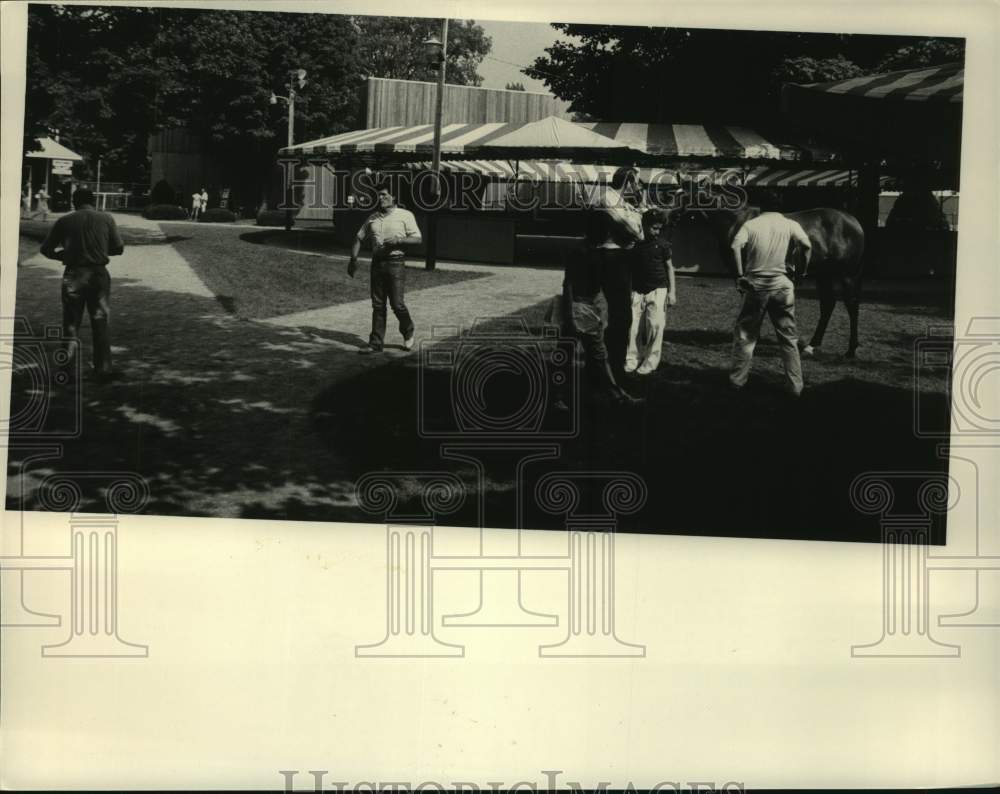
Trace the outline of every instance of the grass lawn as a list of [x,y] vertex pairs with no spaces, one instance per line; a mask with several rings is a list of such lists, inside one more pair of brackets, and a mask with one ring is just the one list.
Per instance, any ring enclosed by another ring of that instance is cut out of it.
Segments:
[[[217,297],[189,294],[122,279],[115,282],[113,345],[129,378],[106,387],[86,381],[80,393],[41,390],[29,372],[14,372],[11,415],[44,397],[43,420],[56,427],[71,426],[80,412],[83,436],[65,439],[59,458],[34,464],[27,480],[17,474],[21,453],[12,445],[9,508],[40,509],[33,490],[48,472],[136,472],[151,484],[146,513],[307,520],[381,520],[361,512],[353,495],[356,480],[369,471],[455,471],[471,479],[470,465],[441,457],[441,441],[419,431],[453,424],[458,370],[421,364],[422,354],[362,358],[344,347],[346,329],[299,328],[254,322],[254,318],[367,297],[366,281],[347,279],[343,260],[279,250],[268,243],[284,232],[164,223],[166,238],[191,264]],[[677,305],[668,311],[663,364],[655,374],[627,382],[630,391],[647,399],[642,407],[624,410],[593,402],[580,389],[576,435],[559,441],[559,458],[528,463],[520,486],[514,479],[517,449],[485,461],[485,521],[491,526],[562,527],[563,517],[543,513],[529,497],[521,520],[514,511],[516,493],[550,470],[635,472],[648,484],[647,506],[621,523],[622,531],[879,542],[878,518],[855,511],[848,494],[852,480],[863,471],[941,472],[948,464],[938,453],[939,440],[914,433],[914,406],[941,433],[949,422],[946,372],[921,372],[920,394],[914,392],[914,343],[932,327],[951,325],[952,299],[947,285],[928,282],[867,284],[862,305],[858,358],[846,361],[848,316],[838,304],[819,358],[804,361],[805,393],[797,404],[783,398],[779,351],[767,322],[749,386],[739,395],[727,390],[726,373],[739,298],[728,278],[680,277]],[[58,320],[58,270],[33,264],[18,270],[17,313],[37,329]],[[527,391],[509,368],[479,383],[488,410],[511,413]],[[818,318],[817,299],[808,284],[797,293],[800,334],[809,336]],[[411,291],[476,272],[426,271],[409,270]],[[537,295],[515,314],[538,333],[547,295]],[[88,510],[103,511],[101,481],[82,477]],[[447,523],[475,526],[478,509],[472,497]],[[552,412],[555,395],[548,380],[541,393],[544,422],[564,420]],[[505,440],[528,446],[543,442],[536,431]],[[38,241],[25,239],[20,254],[35,253]]]
[[[767,321],[749,386],[741,393],[730,392],[727,382],[731,329],[740,300],[728,279],[679,278],[679,305],[669,310],[663,364],[653,375],[627,381],[630,392],[647,400],[641,408],[621,409],[589,402],[584,388],[580,394],[578,435],[562,442],[560,459],[528,464],[524,489],[550,469],[628,471],[642,475],[649,490],[646,509],[623,520],[622,530],[753,537],[880,541],[878,519],[856,511],[848,497],[853,478],[866,471],[942,472],[948,465],[937,453],[938,439],[918,437],[914,431],[914,342],[932,326],[949,325],[949,298],[922,285],[873,285],[874,300],[862,306],[859,358],[844,359],[848,333],[847,312],[838,305],[819,358],[804,360],[805,395],[796,403],[783,394],[779,349]],[[439,459],[440,440],[420,437],[419,426],[447,426],[456,398],[457,369],[422,367],[410,359],[320,392],[313,405],[319,435],[329,447],[355,449],[353,463],[359,473],[370,469],[421,470]],[[509,455],[486,456],[486,521],[489,526],[515,526],[513,466]],[[922,372],[920,401],[923,418],[938,432],[946,433],[949,419],[945,371]],[[500,415],[513,415],[527,389],[508,374],[500,373],[485,384],[480,398]],[[797,302],[801,333],[811,333],[818,315],[817,302],[806,286]],[[528,499],[525,525],[558,528],[563,519],[544,513]],[[537,332],[546,303],[540,302],[520,314]],[[476,522],[474,504],[448,521],[460,525]],[[557,428],[565,419],[549,412],[544,427]],[[526,445],[539,441],[538,432],[527,432],[521,440]],[[413,394],[413,401],[399,401],[398,394]],[[419,389],[422,415],[414,410]]]
[[[287,233],[283,230],[248,231],[246,227],[204,226],[162,223],[161,227],[170,235],[179,235],[172,243],[176,251],[183,256],[228,312],[244,319],[264,319],[326,306],[369,299],[368,278],[351,278],[346,274],[347,257],[338,257],[330,236],[321,232],[294,231]],[[407,292],[481,277],[475,271],[439,269],[428,271],[413,261],[407,269]],[[362,260],[359,270],[369,265]]]

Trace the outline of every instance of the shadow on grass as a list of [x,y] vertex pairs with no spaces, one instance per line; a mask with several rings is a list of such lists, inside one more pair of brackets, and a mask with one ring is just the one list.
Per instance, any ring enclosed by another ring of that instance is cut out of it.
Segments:
[[346,253],[346,247],[337,242],[333,229],[318,229],[302,230],[294,228],[290,230],[278,229],[257,230],[240,234],[239,239],[244,242],[252,244],[299,251],[332,255],[342,255]]
[[[231,318],[214,298],[156,290],[115,278],[112,341],[124,381],[103,385],[87,380],[81,385],[82,438],[63,441],[62,455],[23,466],[32,437],[17,433],[10,438],[8,508],[42,509],[37,486],[50,472],[137,472],[149,481],[152,499],[143,512],[183,516],[225,516],[299,520],[379,521],[356,506],[353,484],[365,473],[384,470],[455,471],[471,482],[470,465],[441,457],[440,441],[420,436],[418,406],[430,423],[448,423],[453,403],[450,371],[425,367],[421,385],[418,355],[358,356],[354,349],[365,341],[358,334],[276,326]],[[654,375],[629,382],[629,388],[647,398],[643,407],[627,410],[582,402],[579,435],[562,443],[559,459],[530,462],[525,470],[526,487],[551,470],[634,471],[645,479],[650,492],[646,509],[623,523],[623,531],[879,542],[878,519],[855,512],[848,499],[850,483],[864,470],[946,471],[933,439],[914,437],[913,396],[902,363],[887,371],[886,354],[907,355],[924,319],[915,313],[908,325],[883,327],[878,357],[862,363],[805,362],[808,387],[799,403],[783,398],[774,344],[762,343],[751,384],[739,395],[726,390],[724,349],[727,332],[673,330],[666,361]],[[516,511],[515,450],[488,460],[483,495],[488,525],[561,528],[562,520],[528,505],[519,520]],[[36,330],[58,321],[58,271],[28,265],[18,272],[17,310]],[[42,398],[45,418],[54,428],[71,425],[78,402],[73,390],[39,391],[31,372],[12,373],[11,415]],[[706,316],[728,326],[731,297],[725,283],[670,319],[678,326]],[[950,417],[944,387],[921,396],[922,418],[946,429]],[[100,480],[81,480],[83,512],[104,510]],[[447,523],[477,526],[477,508],[471,501]],[[485,385],[501,390],[500,406],[522,393],[502,379]],[[530,434],[514,443],[538,444],[539,436]],[[524,310],[536,318],[544,302]],[[542,395],[547,412],[555,395]]]
[[[852,379],[828,383],[807,391],[798,403],[785,397],[777,379],[759,378],[739,394],[727,391],[725,372],[665,365],[653,377],[631,384],[632,391],[645,397],[646,405],[634,409],[582,404],[578,437],[562,442],[559,459],[528,464],[525,478],[528,485],[550,470],[632,471],[644,477],[650,492],[646,509],[625,521],[622,530],[658,533],[879,542],[882,537],[877,520],[857,512],[849,502],[849,487],[856,476],[867,470],[947,471],[947,463],[936,455],[936,442],[915,438],[912,426],[912,395],[908,390]],[[319,393],[312,402],[311,417],[320,439],[330,449],[353,448],[352,464],[358,473],[374,470],[453,469],[469,480],[473,473],[441,458],[439,440],[420,438],[417,400],[418,366],[410,361],[377,370]],[[517,488],[508,450],[505,456],[486,456],[485,520],[489,526],[517,526],[512,510]],[[424,368],[423,385],[424,420],[437,425],[452,406],[451,372]],[[531,498],[523,519],[528,527],[558,529],[562,521],[535,508]],[[922,409],[946,423],[949,409],[944,395],[929,395]],[[448,522],[475,526],[475,504],[468,504]],[[531,434],[520,441],[527,446],[542,440]]]

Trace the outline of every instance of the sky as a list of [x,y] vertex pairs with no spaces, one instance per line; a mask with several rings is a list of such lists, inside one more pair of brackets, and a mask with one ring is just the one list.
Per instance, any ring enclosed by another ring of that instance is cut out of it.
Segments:
[[543,83],[521,74],[518,66],[509,64],[530,65],[537,56],[545,55],[544,50],[558,39],[569,40],[547,24],[534,22],[496,21],[476,19],[493,41],[491,54],[480,65],[478,70],[483,79],[483,88],[504,88],[508,82],[521,82],[528,91],[548,91]]

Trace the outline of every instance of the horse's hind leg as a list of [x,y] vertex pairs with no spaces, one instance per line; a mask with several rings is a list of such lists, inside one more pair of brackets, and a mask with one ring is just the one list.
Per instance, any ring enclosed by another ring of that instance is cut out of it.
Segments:
[[835,306],[836,300],[832,282],[826,278],[817,280],[817,287],[820,305],[820,317],[813,335],[809,343],[801,350],[807,356],[812,356],[816,348],[820,347],[829,321]]
[[844,285],[844,303],[850,317],[850,336],[848,349],[845,354],[846,358],[854,358],[858,344],[858,332],[861,282],[860,278],[846,279]]

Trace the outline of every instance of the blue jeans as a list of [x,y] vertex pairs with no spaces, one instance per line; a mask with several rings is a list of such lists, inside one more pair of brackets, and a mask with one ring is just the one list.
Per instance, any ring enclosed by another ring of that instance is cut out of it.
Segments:
[[370,290],[372,305],[372,328],[369,341],[371,347],[378,349],[383,348],[387,317],[386,304],[387,300],[399,323],[399,331],[406,340],[413,335],[415,327],[405,303],[405,260],[401,257],[391,257],[386,259],[372,260],[370,275]]
[[108,327],[110,316],[110,278],[106,266],[67,266],[64,270],[62,284],[63,330],[67,343],[67,353],[70,359],[76,355],[79,344],[78,337],[85,307],[89,315],[93,341],[93,368],[100,373],[109,373],[111,369],[111,353]]
[[783,279],[773,289],[759,290],[748,288],[744,295],[743,304],[734,329],[733,354],[730,381],[734,386],[741,387],[746,383],[752,364],[753,355],[765,313],[770,317],[778,338],[788,391],[796,395],[801,394],[803,383],[794,310],[794,288],[791,280]]

